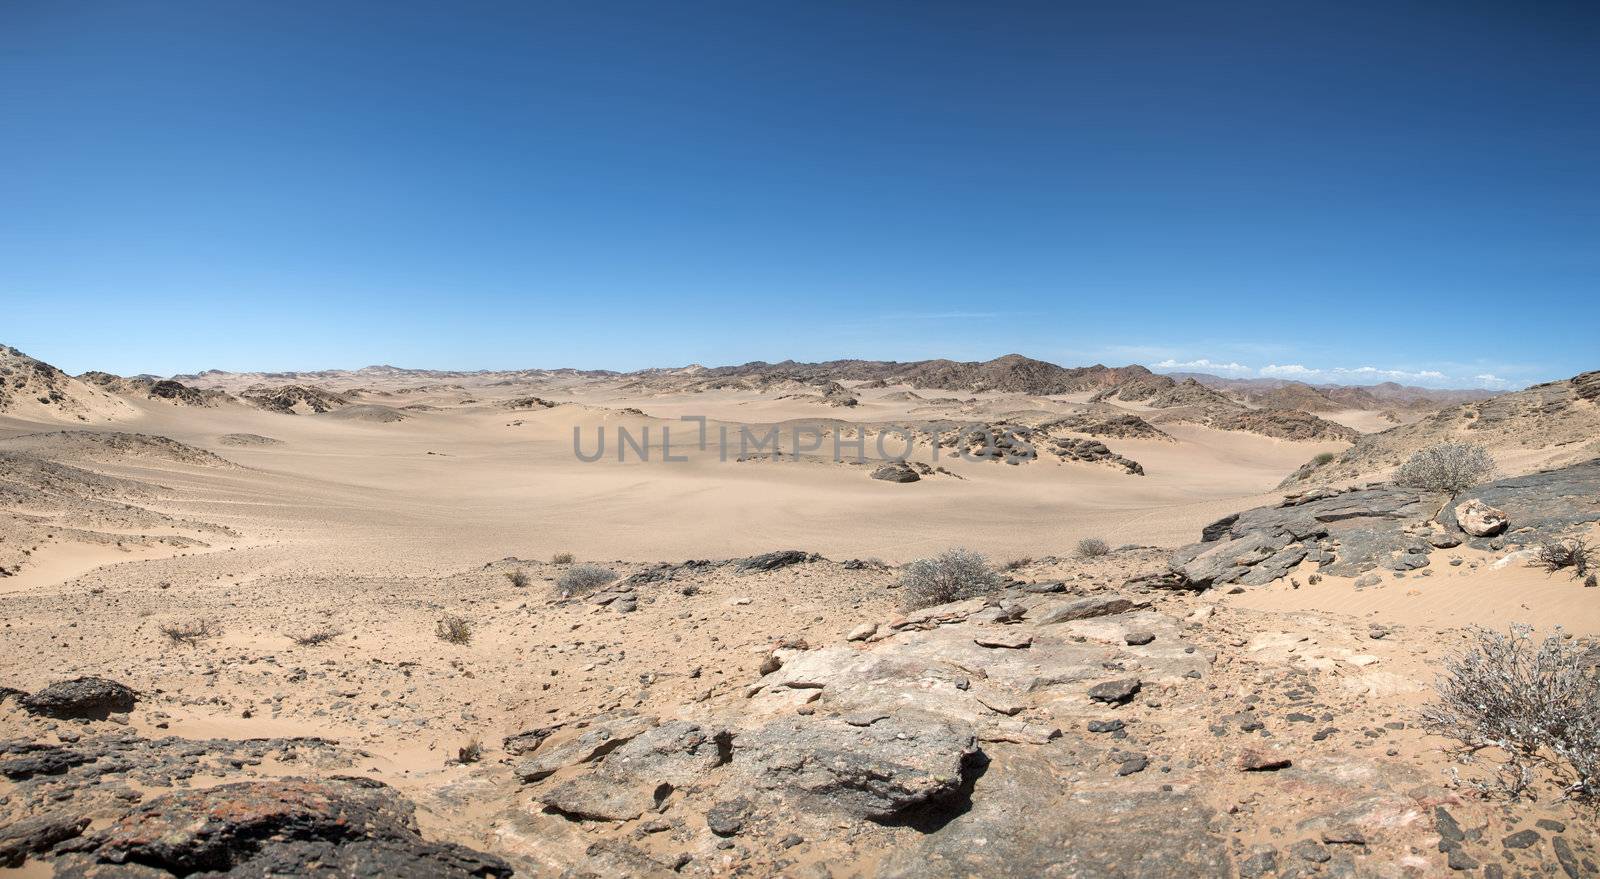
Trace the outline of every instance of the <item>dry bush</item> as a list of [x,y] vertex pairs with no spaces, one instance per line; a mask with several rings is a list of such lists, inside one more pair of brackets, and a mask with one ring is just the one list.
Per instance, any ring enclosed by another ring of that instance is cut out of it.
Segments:
[[452,644],[465,645],[470,643],[472,639],[472,624],[470,620],[464,617],[450,614],[446,614],[436,623],[436,635],[439,639]]
[[1324,466],[1334,461],[1337,456],[1331,452],[1323,452],[1313,457],[1310,462],[1312,466],[1317,467]]
[[1443,442],[1417,450],[1396,472],[1396,481],[1404,485],[1435,491],[1456,493],[1486,482],[1495,472],[1495,463],[1482,447],[1467,442]]
[[1098,538],[1085,538],[1078,542],[1075,549],[1075,557],[1082,559],[1101,557],[1110,554],[1111,549],[1107,542]]
[[339,630],[331,628],[324,628],[318,630],[297,634],[291,634],[287,635],[296,646],[315,646],[332,640],[343,633]]
[[1022,558],[1014,559],[1008,562],[1004,566],[1004,571],[1011,572],[1019,570],[1033,563],[1032,557],[1024,557]]
[[1536,564],[1552,573],[1568,568],[1572,569],[1574,579],[1580,579],[1590,575],[1591,569],[1600,568],[1600,552],[1589,546],[1584,538],[1580,537],[1569,540],[1548,540],[1543,542],[1537,551]]
[[574,555],[570,552],[557,552],[552,557],[552,563],[558,565],[569,565],[573,563],[575,559]]
[[574,566],[563,573],[557,580],[558,590],[566,594],[573,595],[586,593],[617,580],[618,575],[609,569],[597,565],[583,564]]
[[160,625],[160,631],[172,644],[192,645],[206,639],[219,636],[224,632],[213,620],[200,619]]
[[986,556],[957,546],[934,557],[916,560],[903,566],[899,584],[905,590],[901,603],[906,610],[913,610],[992,593],[1001,589],[1001,578],[991,569]]
[[519,569],[514,571],[508,572],[504,575],[513,587],[520,588],[525,588],[529,582],[529,576],[522,570]]
[[1583,585],[1587,588],[1595,588],[1600,587],[1600,577],[1598,577],[1594,574],[1590,574],[1585,579]]
[[1552,774],[1564,787],[1565,796],[1592,800],[1600,795],[1600,673],[1586,657],[1586,647],[1569,641],[1558,632],[1536,642],[1528,625],[1513,625],[1509,634],[1478,629],[1472,647],[1451,661],[1437,685],[1440,700],[1423,709],[1422,720],[1429,731],[1457,740],[1461,760],[1470,764],[1481,751],[1489,751],[1498,762],[1492,778],[1467,782],[1482,792],[1499,792],[1515,798],[1527,793],[1541,770]]
[[476,738],[457,749],[457,756],[454,762],[462,765],[476,763],[482,759],[483,752],[482,745]]

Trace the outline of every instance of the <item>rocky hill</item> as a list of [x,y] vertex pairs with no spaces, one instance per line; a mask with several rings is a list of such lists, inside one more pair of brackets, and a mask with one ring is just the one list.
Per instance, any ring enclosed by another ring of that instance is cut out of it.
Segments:
[[14,348],[0,344],[0,413],[31,419],[58,421],[96,421],[113,420],[134,415],[134,409],[114,395],[70,376],[53,366],[33,358]]
[[1584,373],[1569,379],[1534,386],[1525,390],[1446,408],[1417,422],[1362,436],[1352,448],[1315,474],[1324,480],[1369,475],[1396,466],[1417,449],[1443,441],[1466,441],[1486,446],[1502,459],[1502,469],[1515,472],[1588,459],[1600,454],[1600,371]]

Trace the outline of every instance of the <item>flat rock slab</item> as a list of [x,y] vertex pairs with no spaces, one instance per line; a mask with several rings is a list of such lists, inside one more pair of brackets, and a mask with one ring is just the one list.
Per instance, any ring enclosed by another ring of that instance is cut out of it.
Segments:
[[1015,631],[986,631],[975,635],[972,641],[979,646],[991,648],[1020,649],[1029,647],[1033,642],[1033,636],[1025,632]]
[[1038,625],[1047,625],[1125,613],[1150,606],[1150,601],[1114,594],[1090,596],[1066,602],[1049,602],[1036,607],[1028,615],[1029,620]]
[[1187,793],[1126,790],[1076,790],[1051,771],[1044,759],[1012,750],[1003,758],[997,758],[973,788],[970,809],[954,818],[936,832],[926,834],[891,853],[878,874],[883,879],[967,879],[974,876],[1020,876],[1062,879],[1085,877],[1116,877],[1120,879],[1167,879],[1171,877],[1225,877],[1233,875],[1225,840],[1210,829],[1211,813],[1203,803]]
[[975,771],[974,758],[979,751],[973,728],[941,718],[903,712],[865,727],[852,726],[838,719],[820,716],[778,719],[756,730],[735,735],[732,769],[746,776],[752,787],[786,797],[800,797],[812,806],[856,818],[887,821],[912,808],[949,799],[959,794],[966,776]]

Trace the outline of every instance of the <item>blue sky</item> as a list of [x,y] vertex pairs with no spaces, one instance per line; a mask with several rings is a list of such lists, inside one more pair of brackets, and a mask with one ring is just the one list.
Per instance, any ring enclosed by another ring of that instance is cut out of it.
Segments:
[[0,339],[76,373],[354,367],[377,362],[431,368],[608,367],[846,357],[982,359],[1014,351],[1066,364],[1139,362],[1233,374],[1448,385],[1518,385],[1600,367],[1600,13],[1593,2],[1112,3],[338,3],[7,0],[0,12]]

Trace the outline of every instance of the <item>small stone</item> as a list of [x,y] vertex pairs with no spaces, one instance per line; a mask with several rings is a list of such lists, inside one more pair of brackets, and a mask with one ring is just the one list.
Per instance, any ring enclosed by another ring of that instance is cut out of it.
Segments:
[[1141,646],[1149,644],[1155,640],[1155,635],[1147,631],[1133,631],[1127,633],[1124,637],[1125,642],[1131,646]]
[[863,641],[876,634],[878,627],[876,623],[865,623],[856,627],[849,632],[846,637],[846,641]]
[[1512,849],[1523,849],[1531,847],[1542,839],[1541,835],[1536,831],[1529,829],[1511,834],[1503,838],[1502,843],[1505,848]]
[[1139,691],[1142,683],[1137,679],[1130,678],[1117,680],[1098,684],[1090,688],[1088,695],[1094,701],[1110,704],[1124,704],[1130,701]]
[[1278,771],[1292,766],[1292,759],[1280,755],[1264,752],[1254,749],[1248,749],[1242,753],[1238,759],[1237,765],[1241,770],[1250,772],[1271,771]]

